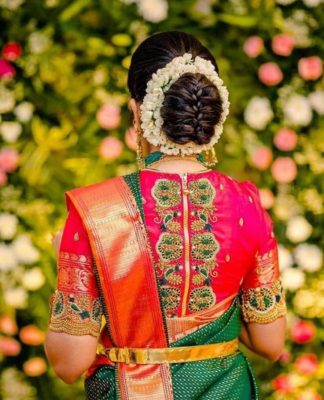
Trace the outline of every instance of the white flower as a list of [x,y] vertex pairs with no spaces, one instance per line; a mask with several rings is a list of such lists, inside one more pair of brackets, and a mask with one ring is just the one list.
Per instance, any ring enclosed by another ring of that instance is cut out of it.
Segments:
[[168,4],[166,0],[138,0],[138,10],[145,20],[156,23],[166,19],[168,14]]
[[0,6],[1,6],[10,10],[14,10],[20,6],[24,1],[25,0],[0,0]]
[[31,52],[35,54],[39,54],[44,52],[50,46],[51,42],[49,38],[41,32],[36,31],[31,33],[28,39],[28,44]]
[[312,227],[306,219],[302,216],[294,216],[289,220],[287,224],[286,235],[288,239],[292,242],[296,242],[295,243],[304,241],[309,238],[312,232]]
[[7,304],[15,308],[21,309],[26,308],[27,304],[27,300],[28,296],[26,291],[25,289],[20,287],[16,287],[16,288],[9,289],[4,291],[4,299]]
[[24,264],[31,264],[35,262],[39,259],[39,254],[38,250],[34,247],[29,237],[25,235],[20,235],[12,242],[12,246],[17,258],[18,258],[19,262],[23,263]]
[[11,143],[16,142],[17,139],[20,135],[22,131],[22,127],[20,123],[15,121],[5,121],[0,124],[0,131],[4,140],[7,142]]
[[305,273],[297,268],[292,268],[290,267],[281,272],[281,279],[284,290],[285,289],[289,290],[294,291],[300,288],[304,285],[305,279]]
[[324,0],[303,0],[304,4],[308,7],[316,7],[320,5],[323,1]]
[[14,108],[15,104],[15,97],[13,92],[6,89],[4,86],[0,85],[0,114],[6,113],[11,111]]
[[271,121],[274,115],[271,106],[271,104],[268,98],[255,96],[249,102],[244,112],[244,118],[246,123],[252,128],[260,130],[265,128],[267,124]]
[[324,113],[324,90],[320,90],[312,92],[308,95],[308,99],[312,107],[318,114],[323,115]]
[[[222,85],[223,81],[219,77],[210,61],[203,59],[198,56],[193,59],[191,53],[186,53],[182,56],[176,57],[163,68],[158,69],[152,76],[151,80],[147,83],[146,94],[140,107],[141,111],[141,126],[143,130],[143,136],[152,144],[156,146],[160,145],[160,151],[166,154],[176,155],[180,153],[186,155],[200,152],[212,148],[221,136],[223,124],[229,112],[228,92],[226,87]],[[208,144],[200,145],[190,142],[185,145],[178,144],[170,140],[162,129],[163,121],[160,110],[164,100],[164,93],[179,77],[179,76],[187,72],[198,72],[207,76],[210,80],[219,90],[222,101],[223,112],[218,123],[214,128],[214,134]]]
[[0,271],[9,271],[15,269],[18,264],[18,262],[15,254],[11,246],[3,243],[0,243]]
[[312,120],[312,109],[308,100],[305,96],[294,94],[287,99],[284,104],[283,109],[284,115],[288,122],[296,125],[305,126],[309,125]]
[[0,216],[0,237],[3,239],[12,239],[14,236],[16,232],[18,221],[17,217],[15,215],[7,213],[1,213]]
[[28,290],[36,290],[40,288],[45,282],[45,278],[43,273],[41,269],[37,267],[25,271],[22,277],[22,283],[24,287]]
[[16,106],[14,112],[20,122],[28,122],[31,118],[33,114],[34,109],[34,105],[32,103],[25,101]]
[[321,249],[317,246],[313,244],[302,243],[295,248],[293,253],[297,263],[301,269],[307,272],[311,272],[318,271],[322,266],[323,258],[323,254]]
[[292,266],[293,264],[293,258],[291,252],[286,248],[282,245],[280,243],[278,246],[278,252],[279,266],[281,271]]

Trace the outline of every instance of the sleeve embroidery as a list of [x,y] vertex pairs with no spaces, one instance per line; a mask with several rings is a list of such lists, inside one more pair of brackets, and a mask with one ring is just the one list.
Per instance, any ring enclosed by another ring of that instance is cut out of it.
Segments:
[[248,187],[256,205],[258,213],[261,217],[260,224],[260,232],[258,232],[259,248],[255,255],[253,266],[247,275],[244,279],[239,295],[241,311],[243,318],[245,322],[264,323],[269,323],[286,314],[287,312],[285,294],[281,283],[278,256],[278,244],[273,232],[273,222],[266,210],[261,205],[257,187],[252,183],[248,182]]
[[73,335],[84,335],[89,334],[98,338],[100,332],[102,311],[102,305],[99,297],[95,298],[87,294],[79,294],[64,292],[58,289],[50,296],[50,314],[49,329],[58,332],[64,332]]
[[279,279],[272,282],[270,286],[263,286],[255,288],[251,288],[246,290],[241,290],[239,296],[242,315],[245,322],[263,323],[268,323],[272,322],[278,318],[285,315],[287,311],[286,308],[285,294]]
[[91,335],[97,337],[100,335],[103,312],[103,307],[98,288],[94,268],[95,266],[87,233],[82,220],[72,203],[71,203],[68,210],[68,214],[63,232],[57,263],[58,274],[57,277],[57,287],[55,291],[51,296],[49,302],[49,311],[50,315],[48,328],[53,331],[67,333],[71,335]]

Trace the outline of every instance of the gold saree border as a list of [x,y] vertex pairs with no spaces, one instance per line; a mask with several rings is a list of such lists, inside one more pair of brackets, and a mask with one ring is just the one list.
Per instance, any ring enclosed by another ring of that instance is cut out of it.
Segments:
[[[69,190],[65,192],[66,202],[72,201],[81,217],[87,231],[97,270],[103,298],[109,318],[109,328],[113,344],[117,347],[168,347],[167,334],[164,329],[164,324],[155,273],[154,262],[150,249],[149,240],[135,200],[131,191],[122,177],[115,177],[90,185]],[[122,400],[144,400],[148,399],[157,400],[173,400],[173,393],[170,368],[168,364],[156,365],[146,365],[118,363],[117,367],[119,387],[119,393]]]

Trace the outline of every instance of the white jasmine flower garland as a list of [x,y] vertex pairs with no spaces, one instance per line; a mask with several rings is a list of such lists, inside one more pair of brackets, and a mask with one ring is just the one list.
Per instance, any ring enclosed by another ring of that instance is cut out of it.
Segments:
[[[158,69],[152,76],[151,80],[147,83],[146,94],[140,107],[141,113],[143,136],[152,144],[156,146],[160,146],[160,151],[166,154],[175,155],[179,154],[183,155],[196,154],[212,148],[219,139],[222,133],[225,120],[229,112],[228,90],[223,84],[223,80],[219,78],[214,66],[210,61],[197,56],[193,61],[191,53],[186,53],[182,56],[176,57],[163,68]],[[222,113],[219,121],[215,126],[215,132],[208,144],[199,145],[193,142],[189,142],[186,144],[178,144],[170,140],[162,129],[163,121],[160,112],[164,99],[164,94],[177,79],[183,74],[188,72],[193,73],[199,73],[203,74],[218,88],[222,102]]]

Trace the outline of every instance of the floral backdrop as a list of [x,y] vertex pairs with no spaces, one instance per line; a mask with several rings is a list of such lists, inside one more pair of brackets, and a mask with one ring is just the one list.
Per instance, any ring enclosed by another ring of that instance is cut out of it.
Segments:
[[221,76],[230,91],[230,114],[225,124],[222,139],[216,146],[219,170],[239,180],[252,179],[259,188],[263,205],[273,218],[280,249],[280,265],[289,308],[286,348],[278,361],[273,364],[253,354],[249,354],[256,372],[263,399],[321,400],[324,395],[324,367],[322,342],[324,338],[324,312],[323,231],[323,130],[324,97],[321,30],[324,22],[323,0],[138,0],[0,0],[0,190],[0,397],[6,400],[84,399],[82,378],[74,385],[66,385],[55,376],[44,355],[43,342],[48,320],[48,300],[56,285],[56,262],[50,236],[63,225],[66,215],[63,191],[136,170],[135,138],[127,103],[128,97],[126,79],[132,51],[150,33],[167,30],[182,30],[195,35],[210,48],[217,60]]

